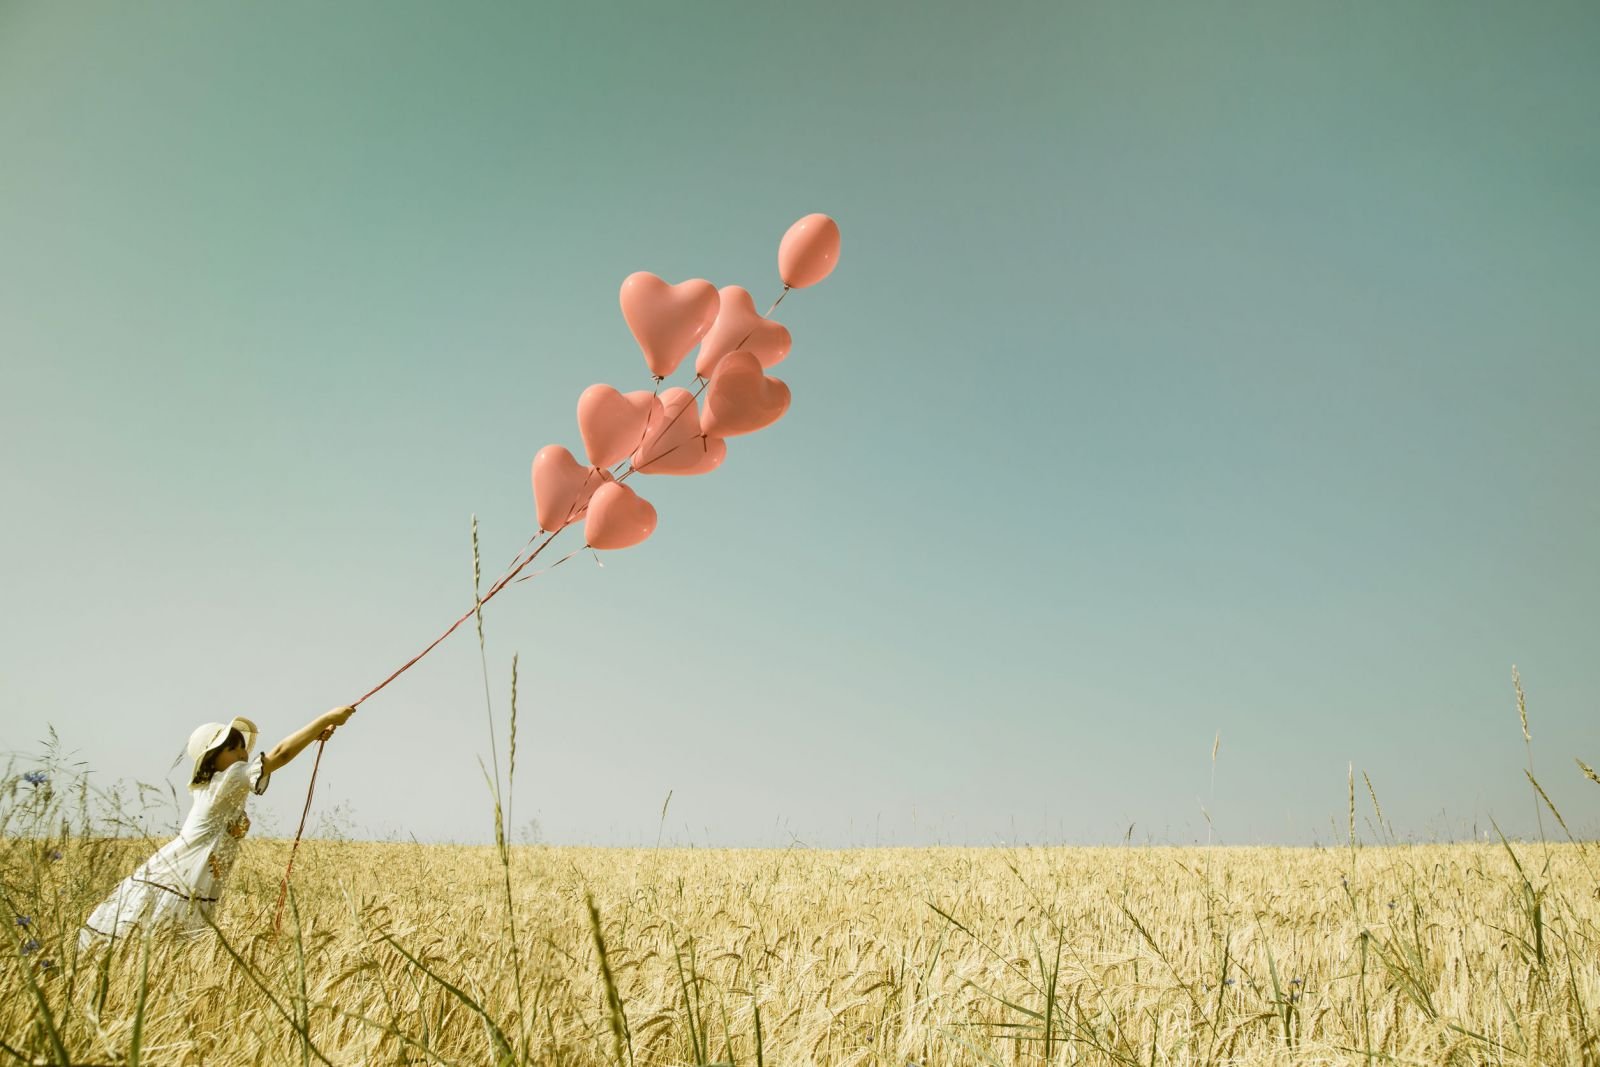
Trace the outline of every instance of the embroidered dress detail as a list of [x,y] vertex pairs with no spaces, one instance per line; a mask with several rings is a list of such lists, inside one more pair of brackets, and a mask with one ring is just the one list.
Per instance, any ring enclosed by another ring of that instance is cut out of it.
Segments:
[[193,805],[178,835],[124,880],[88,917],[79,938],[83,948],[128,936],[135,931],[148,935],[165,932],[184,939],[206,933],[249,824],[244,808],[249,794],[264,794],[270,779],[261,753],[246,762],[234,763],[192,791]]

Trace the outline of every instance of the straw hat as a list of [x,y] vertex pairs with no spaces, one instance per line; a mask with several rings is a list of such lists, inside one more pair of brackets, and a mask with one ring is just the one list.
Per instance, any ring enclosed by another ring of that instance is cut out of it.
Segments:
[[247,753],[254,745],[259,733],[256,725],[248,718],[236,717],[229,723],[208,723],[201,726],[192,733],[187,745],[187,753],[191,762],[191,784],[198,775],[202,762],[209,753],[218,748],[226,741],[231,730],[238,730],[243,736]]

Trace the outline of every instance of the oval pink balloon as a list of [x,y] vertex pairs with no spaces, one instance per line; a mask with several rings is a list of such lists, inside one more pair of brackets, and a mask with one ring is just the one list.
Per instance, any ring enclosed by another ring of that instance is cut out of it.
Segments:
[[631,460],[634,469],[645,474],[683,472],[682,468],[692,455],[690,444],[702,435],[699,414],[694,395],[684,388],[675,387],[664,390],[660,396],[661,414],[653,419],[638,448],[633,452]]
[[751,352],[731,352],[720,361],[705,391],[705,410],[701,421],[704,433],[722,437],[751,433],[774,423],[787,411],[791,399],[790,390],[783,381],[766,376],[758,359]]
[[577,406],[577,419],[582,440],[590,463],[597,467],[606,468],[614,465],[629,455],[641,442],[653,415],[660,410],[660,402],[652,392],[641,390],[624,394],[609,385],[597,384],[589,387],[580,396]]
[[836,222],[825,214],[811,214],[795,222],[784,235],[780,244],[778,258],[780,275],[786,286],[800,288],[811,286],[827,277],[837,264],[840,247],[840,232]]
[[633,546],[648,538],[656,528],[657,514],[653,506],[625,485],[612,480],[599,487],[590,500],[584,531],[588,546],[595,549],[614,550]]
[[715,323],[702,341],[695,365],[697,376],[709,378],[717,362],[730,351],[741,349],[754,353],[765,367],[774,366],[789,354],[791,343],[789,331],[780,323],[765,318],[757,312],[751,293],[739,286],[726,286],[719,291],[719,310]]
[[613,480],[610,472],[580,464],[566,447],[550,445],[541,449],[534,458],[532,465],[532,483],[535,498],[537,521],[544,532],[555,532],[581,517],[592,495],[600,486]]
[[619,298],[623,316],[640,347],[650,372],[659,379],[669,376],[712,326],[718,311],[718,292],[711,282],[696,278],[672,286],[652,273],[640,271],[630,275],[622,284]]

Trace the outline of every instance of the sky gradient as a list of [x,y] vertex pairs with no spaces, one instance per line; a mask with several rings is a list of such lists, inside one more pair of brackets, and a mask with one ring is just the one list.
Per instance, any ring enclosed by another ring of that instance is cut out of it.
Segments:
[[[516,830],[533,817],[548,842],[827,845],[1197,840],[1236,842],[1327,843],[1343,830],[1347,766],[1370,775],[1397,834],[1420,839],[1533,828],[1510,666],[1523,671],[1538,775],[1574,827],[1600,832],[1600,795],[1572,762],[1600,763],[1600,364],[1599,11],[1592,5],[677,5],[634,8],[345,3],[0,6],[0,749],[31,753],[49,725],[104,779],[162,780],[195,724],[243,713],[272,739],[369,689],[471,604],[469,516],[478,514],[490,573],[535,530],[527,463],[548,442],[579,448],[572,407],[585,385],[649,386],[616,296],[633,270],[747,286],[763,308],[777,293],[775,246],[791,220],[818,210],[839,219],[844,248],[834,276],[785,300],[793,410],[704,478],[639,480],[662,517],[651,541],[517,586],[486,611],[491,688],[503,746],[511,654],[520,654]],[[364,707],[326,754],[313,821],[363,835],[483,841],[493,823],[477,760],[489,747],[477,646],[465,631]],[[258,803],[258,829],[292,832],[310,757]]]

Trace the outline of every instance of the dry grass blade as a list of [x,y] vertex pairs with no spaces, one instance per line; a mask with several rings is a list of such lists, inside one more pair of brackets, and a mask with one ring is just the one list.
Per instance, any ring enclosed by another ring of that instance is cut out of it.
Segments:
[[[69,1067],[74,1061],[64,1042],[55,1014],[51,1009],[49,1002],[34,975],[31,961],[21,957],[18,968],[38,1009],[38,1022],[47,1035],[54,1063]],[[30,1063],[35,1062],[31,1057],[23,1060]]]
[[499,1025],[479,1002],[455,984],[444,978],[405,947],[386,931],[379,931],[379,937],[415,967],[475,1014],[482,1022],[490,1038],[492,1062],[496,1064],[509,1064],[516,1061],[510,1042]]
[[1561,814],[1534,775],[1530,772],[1524,771],[1526,777],[1546,806],[1552,813],[1563,831],[1569,840],[1575,840],[1571,832],[1568,828]]
[[591,931],[605,991],[609,1020],[613,1037],[616,1061],[619,1066],[624,1064],[631,1065],[633,1061],[632,1038],[628,1026],[624,1009],[610,964],[602,931],[599,912],[591,894],[585,894],[585,900],[589,917]]
[[136,996],[135,1012],[129,1044],[128,1067],[140,1067],[143,1038],[143,1030],[148,999],[149,977],[149,941],[141,938],[140,972]]
[[1381,807],[1375,789],[1371,780],[1365,771],[1363,773],[1363,779],[1369,794],[1380,828],[1384,826],[1385,821]]

